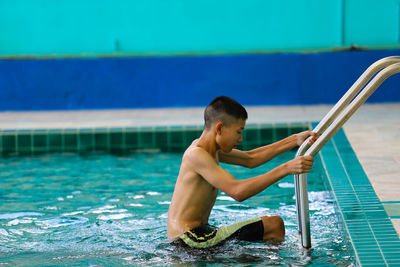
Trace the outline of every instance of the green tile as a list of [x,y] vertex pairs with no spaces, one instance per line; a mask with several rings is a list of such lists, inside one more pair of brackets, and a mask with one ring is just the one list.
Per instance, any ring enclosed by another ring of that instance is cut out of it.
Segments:
[[344,212],[356,211],[356,212],[364,210],[363,209],[360,204],[359,206],[356,202],[355,204],[345,205],[341,206],[341,210]]
[[383,242],[394,242],[399,240],[399,238],[397,234],[391,234],[393,235],[388,234],[384,235],[376,235],[375,233],[375,237],[379,244]]
[[378,220],[378,222],[374,221],[370,221],[371,229],[372,227],[373,231],[380,231],[384,230],[385,231],[388,229],[393,229],[393,224],[392,226],[391,222],[384,222],[380,223]]
[[110,138],[110,141],[111,149],[114,148],[123,148],[125,144],[124,145],[123,134],[122,132],[113,132],[109,134]]
[[366,256],[373,254],[377,254],[381,255],[381,250],[377,247],[374,246],[369,249],[358,249],[357,251],[357,255],[361,256],[359,257]]
[[370,251],[376,249],[378,246],[377,242],[373,242],[369,243],[361,242],[356,240],[352,240],[353,242],[353,244],[357,252],[360,251]]
[[138,147],[142,149],[150,148],[154,148],[155,146],[155,135],[153,131],[146,131],[142,132],[139,132],[138,141]]
[[362,266],[380,267],[387,267],[386,263],[382,260],[383,261],[369,261],[360,263],[362,264]]
[[385,231],[374,231],[374,233],[376,236],[391,235],[396,235],[397,237],[397,233],[394,227],[390,227],[389,229],[389,226],[388,229],[383,230]]
[[359,240],[368,238],[370,239],[374,239],[374,235],[373,235],[372,231],[359,232],[353,232],[355,231],[351,232],[350,231],[351,235],[351,236],[354,240],[355,239]]
[[366,252],[362,253],[357,253],[357,255],[361,258],[359,259],[368,260],[383,260],[382,253],[381,254],[380,250],[376,250],[372,251],[369,251],[367,254]]
[[[390,252],[385,252],[383,253],[385,258],[387,259],[396,260],[400,260],[400,253],[397,253],[394,251]],[[399,252],[400,252],[400,250],[396,251]]]
[[67,133],[63,135],[63,151],[68,152],[76,152],[78,149],[78,138],[76,133]]
[[78,136],[78,147],[79,151],[93,151],[94,147],[94,135],[91,133],[84,133],[80,132]]
[[264,145],[270,144],[274,142],[274,138],[273,129],[271,128],[264,128],[260,129],[260,132],[261,144]]
[[261,138],[259,129],[248,129],[244,131],[243,132],[243,142],[245,142],[248,144],[254,144],[261,145]]
[[362,265],[367,264],[380,264],[385,263],[385,262],[382,256],[376,257],[372,256],[374,257],[359,257],[360,262]]
[[376,243],[376,239],[372,236],[358,237],[354,237],[354,239],[352,234],[351,238],[356,242],[366,244],[372,244]]
[[373,204],[368,203],[366,204],[361,202],[360,205],[361,203],[362,208],[366,211],[382,210],[383,210],[383,206],[382,205],[371,203]]
[[345,220],[365,220],[366,218],[365,214],[362,212],[344,212],[342,213]]
[[384,256],[386,260],[392,260],[392,261],[396,260],[400,261],[400,251],[397,252],[399,253],[384,253]]
[[17,137],[18,148],[23,147],[27,147],[31,148],[32,144],[32,141],[31,134],[18,134]]
[[289,136],[289,131],[287,127],[286,127],[279,126],[275,128],[275,133],[276,133],[275,137],[275,141],[277,141],[285,138]]
[[293,127],[289,127],[289,131],[288,134],[290,135],[299,133],[310,129],[306,126],[295,126]]
[[385,235],[390,235],[388,236],[395,234],[397,234],[396,230],[394,230],[394,227],[389,228],[389,227],[385,229],[375,230],[373,230],[373,233],[377,236],[381,237]]
[[94,134],[95,150],[98,151],[102,151],[104,152],[108,150],[109,146],[108,134],[106,133],[96,133]]
[[395,266],[400,267],[400,260],[395,259],[395,260],[390,259],[386,259],[386,261],[389,267],[390,266]]
[[385,253],[399,252],[400,250],[400,246],[395,244],[389,244],[391,245],[384,244],[386,245],[380,245],[380,249]]
[[24,156],[32,154],[32,148],[33,150],[32,141],[32,136],[30,135],[18,135],[17,138],[17,149],[19,156]]
[[394,267],[400,267],[400,261],[396,260],[387,260],[386,263],[387,261],[387,266]]
[[156,131],[155,133],[155,137],[156,147],[161,149],[161,151],[167,151],[168,149],[168,136],[167,131]]
[[4,135],[3,134],[2,139],[3,152],[9,153],[10,152],[15,152],[16,150],[16,136],[14,135]]
[[184,149],[184,150],[191,145],[191,143],[196,139],[191,138],[193,137],[188,136],[186,132],[184,132],[183,135],[183,141],[182,146]]
[[62,134],[58,133],[51,133],[49,134],[48,135],[49,147],[49,151],[52,152],[61,152],[62,150]]
[[383,211],[365,211],[366,217],[369,218],[387,218],[387,214],[386,211],[382,210]]
[[139,133],[136,131],[127,131],[125,134],[126,146],[129,148],[136,149],[139,145]]
[[346,222],[347,227],[350,229],[360,230],[365,229],[370,229],[369,223],[367,221],[357,222],[351,221],[347,221],[349,222]]
[[175,146],[180,146],[184,145],[184,138],[183,131],[172,131],[170,132],[171,140],[171,144]]
[[349,232],[352,237],[354,236],[354,237],[358,235],[368,234],[372,235],[373,232],[368,228],[362,229],[349,229],[348,227]]
[[46,148],[47,146],[47,134],[34,134],[33,137],[33,146],[35,150],[40,149]]
[[380,241],[379,244],[381,246],[397,246],[400,250],[400,241],[399,239],[395,240],[394,240],[386,239],[388,240]]
[[384,263],[372,263],[368,264],[364,263],[363,266],[379,267],[386,267],[388,266]]

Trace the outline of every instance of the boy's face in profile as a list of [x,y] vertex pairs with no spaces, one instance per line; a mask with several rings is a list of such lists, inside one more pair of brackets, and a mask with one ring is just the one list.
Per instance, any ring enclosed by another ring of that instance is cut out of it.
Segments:
[[217,141],[218,144],[220,148],[223,152],[228,153],[232,151],[232,149],[236,148],[243,139],[242,136],[243,129],[244,131],[246,121],[242,119],[237,119],[232,123],[228,126],[223,124],[220,131],[218,132]]

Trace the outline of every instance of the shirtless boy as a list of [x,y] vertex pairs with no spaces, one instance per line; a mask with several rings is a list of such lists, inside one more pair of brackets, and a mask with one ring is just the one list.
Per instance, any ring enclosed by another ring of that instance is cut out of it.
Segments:
[[309,136],[313,136],[310,142],[311,145],[317,138],[313,132],[307,131],[295,134],[275,143],[249,151],[242,151],[235,149],[242,140],[242,133],[245,127],[247,113],[243,106],[229,97],[222,96],[214,99],[206,108],[204,114],[205,123],[202,135],[191,144],[184,153],[180,170],[168,214],[167,230],[169,239],[174,240],[193,248],[208,248],[221,243],[229,238],[235,238],[248,241],[261,240],[274,240],[279,242],[284,240],[285,234],[284,221],[278,216],[262,216],[219,228],[208,225],[208,220],[213,206],[220,190],[240,202],[245,200],[261,192],[271,185],[288,175],[309,172],[313,164],[313,158],[309,156],[300,157],[287,162],[262,175],[242,180],[238,180],[219,166],[219,162],[243,166],[249,168],[260,166],[280,154],[302,144]]

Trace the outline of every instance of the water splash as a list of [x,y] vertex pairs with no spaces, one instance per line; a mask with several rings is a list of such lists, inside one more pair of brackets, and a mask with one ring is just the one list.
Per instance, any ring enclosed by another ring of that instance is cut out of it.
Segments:
[[[286,227],[286,240],[278,245],[259,242],[229,241],[225,244],[210,251],[190,251],[174,247],[166,239],[166,227],[167,213],[179,168],[181,154],[137,154],[127,157],[118,157],[107,155],[88,156],[68,155],[55,155],[24,158],[0,160],[0,172],[2,176],[0,187],[0,265],[7,263],[16,266],[64,265],[111,266],[129,265],[140,266],[169,266],[184,265],[223,266],[227,264],[270,265],[309,265],[324,266],[351,265],[354,260],[350,246],[347,242],[336,215],[332,198],[321,182],[310,177],[310,209],[313,249],[306,251],[301,247],[298,235],[292,184],[292,180],[289,176],[248,201],[238,203],[224,193],[219,196],[210,218],[210,223],[220,226],[257,216],[270,215],[279,215],[284,219]],[[223,166],[240,179],[258,175],[279,163],[273,161],[271,165],[249,170],[237,167]],[[23,188],[22,183],[30,183]]]

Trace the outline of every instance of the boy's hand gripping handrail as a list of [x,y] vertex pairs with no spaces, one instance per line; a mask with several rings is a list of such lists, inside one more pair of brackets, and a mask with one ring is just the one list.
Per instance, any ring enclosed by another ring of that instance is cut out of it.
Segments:
[[[296,157],[307,155],[315,156],[322,148],[356,111],[372,94],[381,84],[385,80],[392,75],[400,72],[400,57],[396,56],[381,59],[373,64],[366,70],[346,93],[312,131],[322,136],[320,136],[311,147],[308,144],[310,138],[305,141],[300,147],[296,153]],[[309,220],[307,182],[307,174],[297,174],[295,178],[296,203],[297,209],[298,229],[301,234],[303,247],[307,248],[311,248],[310,225]],[[380,71],[366,86],[364,85],[379,71]],[[364,86],[366,87],[359,93]],[[354,97],[354,101],[350,102]]]

